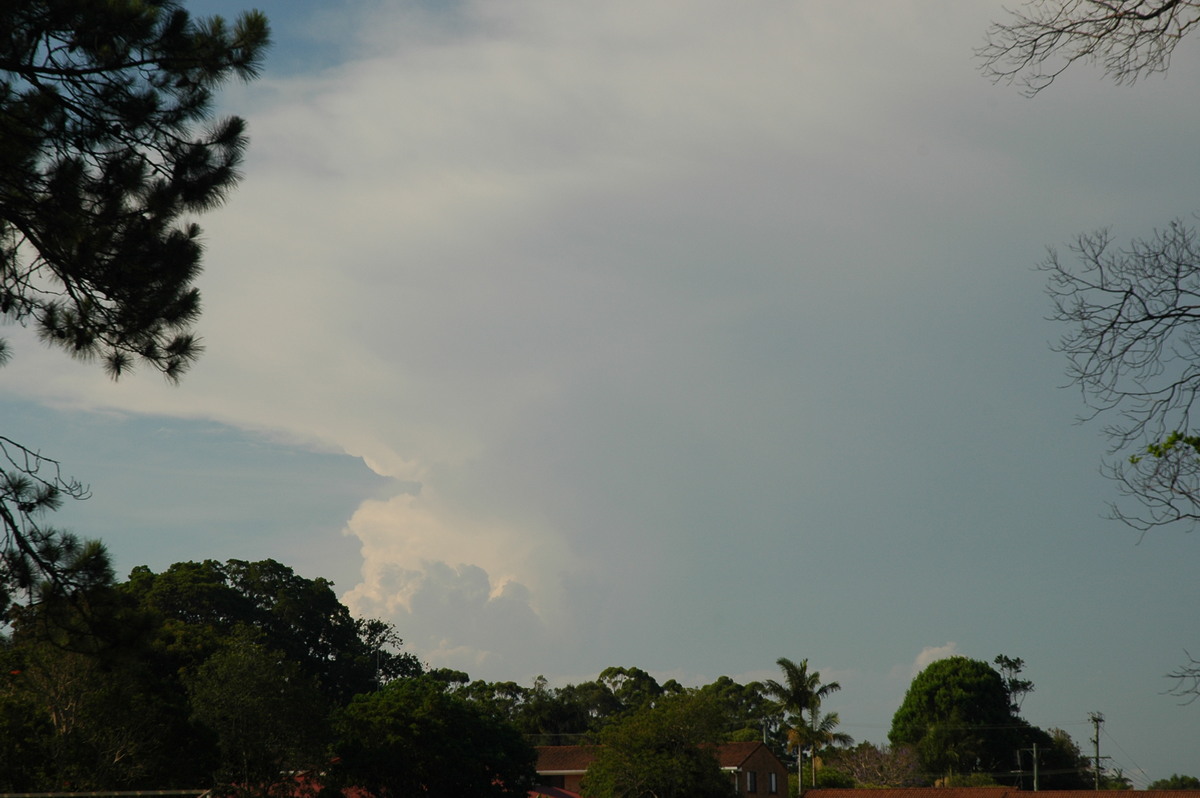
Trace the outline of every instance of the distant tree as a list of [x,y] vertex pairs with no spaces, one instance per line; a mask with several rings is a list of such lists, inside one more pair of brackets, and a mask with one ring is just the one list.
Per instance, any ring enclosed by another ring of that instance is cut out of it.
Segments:
[[765,685],[760,682],[738,683],[727,676],[722,676],[713,682],[699,688],[700,694],[711,698],[719,708],[726,721],[726,728],[732,740],[757,740],[766,737],[768,745],[781,757],[786,751],[786,738],[782,723],[783,717],[777,704],[767,695]]
[[1025,664],[1022,658],[1010,658],[1002,654],[996,656],[993,661],[1001,675],[1010,700],[1010,709],[1014,714],[1019,713],[1025,696],[1034,691],[1034,685],[1032,681],[1019,678]]
[[[1022,749],[1030,748],[1029,741],[1037,743],[1039,760],[1039,788],[1051,790],[1078,790],[1091,788],[1094,781],[1089,774],[1091,763],[1088,757],[1083,755],[1077,745],[1066,731],[1053,727],[1046,732],[1031,726]],[[1031,776],[1019,786],[1030,786],[1032,782],[1032,763],[1023,759],[1022,769]]]
[[[200,230],[188,217],[218,205],[236,182],[246,138],[241,118],[212,119],[214,92],[231,77],[254,78],[270,38],[263,14],[245,13],[231,27],[218,17],[194,21],[175,0],[27,0],[0,4],[0,318],[36,328],[42,340],[83,360],[99,359],[114,378],[141,361],[176,381],[202,349],[191,328],[199,313]],[[44,578],[74,588],[87,586],[90,574],[72,569],[80,541],[44,523],[41,516],[67,498],[86,498],[87,486],[63,475],[56,461],[7,437],[0,437],[0,611],[12,599],[27,596]],[[0,364],[12,353],[0,340]]]
[[1146,789],[1151,790],[1200,790],[1200,778],[1186,775],[1173,774],[1170,778],[1155,780],[1148,785]]
[[721,771],[716,756],[716,745],[723,741],[723,717],[710,698],[693,693],[666,695],[653,705],[646,705],[614,722],[602,731],[600,737],[603,746],[585,775],[581,787],[585,798],[733,798],[734,792],[728,776]]
[[343,784],[364,788],[380,798],[423,796],[438,798],[523,798],[536,779],[534,750],[510,723],[448,691],[446,682],[427,675],[393,681],[377,691],[357,696],[338,716],[335,722],[337,765],[329,772]]
[[444,681],[451,692],[490,711],[498,713],[541,745],[577,744],[592,738],[601,729],[623,715],[653,703],[663,696],[682,692],[683,688],[672,680],[662,685],[640,668],[611,667],[604,670],[597,679],[556,688],[550,687],[544,677],[538,676],[529,688],[510,682],[471,681],[465,672],[448,669],[438,669],[430,672],[431,677]]
[[855,788],[907,788],[927,785],[915,750],[908,746],[877,746],[869,742],[862,742],[856,746],[838,751],[832,763],[837,769],[847,774],[853,779]]
[[938,786],[946,788],[973,788],[1002,786],[991,774],[978,772],[970,773],[951,773],[938,780]]
[[305,675],[314,679],[331,706],[344,704],[356,693],[366,692],[391,679],[420,673],[421,665],[411,654],[397,651],[401,641],[392,626],[382,621],[355,619],[337,598],[328,579],[306,579],[276,560],[252,562],[237,560],[176,563],[159,575],[143,566],[134,569],[121,589],[142,607],[163,617],[160,638],[164,652],[176,660],[176,667],[194,667],[212,655],[240,628],[261,633],[261,644],[295,662]]
[[[460,685],[452,685],[451,689],[457,695],[485,709],[492,714],[513,721],[524,715],[524,706],[530,699],[531,691],[512,681],[498,682],[487,682],[480,679]],[[431,676],[437,678],[443,669],[431,671]]]
[[[832,744],[847,745],[853,741],[848,735],[834,731],[841,721],[836,713],[820,713],[821,703],[829,695],[840,690],[841,686],[836,682],[822,684],[819,671],[809,672],[807,658],[797,664],[786,658],[781,658],[776,662],[783,672],[784,682],[769,680],[763,684],[765,691],[775,699],[790,718],[787,732],[789,747],[797,752],[797,756],[801,756],[804,750],[810,750],[814,756],[820,746]],[[808,720],[804,716],[806,711],[809,715]],[[816,782],[815,771],[812,777]]]
[[911,746],[917,757],[925,779],[938,781],[946,785],[969,786],[992,783],[1029,788],[1034,787],[1032,750],[1037,748],[1039,788],[1054,790],[1085,789],[1089,784],[1086,777],[1088,764],[1068,734],[1055,728],[1048,733],[1028,723],[1015,711],[1020,702],[1013,697],[1033,692],[1033,683],[1015,677],[1024,663],[1001,656],[998,663],[1010,673],[1006,678],[985,662],[961,657],[953,657],[932,663],[913,680],[903,702],[895,714],[889,738],[894,747]]
[[611,687],[597,679],[575,685],[568,685],[558,692],[561,697],[581,708],[588,718],[590,730],[598,730],[624,711],[625,707],[613,693]]
[[1100,789],[1108,791],[1128,791],[1133,789],[1133,785],[1131,781],[1124,773],[1122,769],[1118,768],[1109,771],[1105,771],[1101,773],[1100,782]]
[[931,773],[946,774],[992,773],[1011,770],[1013,752],[1019,745],[1016,729],[1020,724],[1011,709],[1011,700],[1001,676],[986,663],[959,656],[935,661],[915,677],[893,719],[889,739],[894,746],[913,745],[924,770]]
[[606,687],[620,704],[623,711],[635,711],[652,704],[664,694],[663,688],[652,675],[637,667],[622,667],[614,666],[606,668],[599,674],[597,681]]

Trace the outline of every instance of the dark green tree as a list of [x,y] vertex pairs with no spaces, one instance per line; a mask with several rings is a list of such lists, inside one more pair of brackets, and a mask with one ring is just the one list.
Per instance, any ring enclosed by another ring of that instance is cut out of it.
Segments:
[[1148,785],[1146,789],[1151,790],[1200,790],[1200,778],[1186,775],[1173,774],[1170,778],[1155,780]]
[[338,763],[332,773],[342,784],[365,788],[378,797],[425,796],[432,798],[504,798],[525,795],[536,779],[534,750],[510,723],[450,692],[447,683],[430,675],[395,680],[375,692],[358,696],[339,714],[335,724]]
[[327,707],[313,677],[304,675],[298,663],[266,647],[245,629],[239,629],[220,649],[184,678],[190,702],[192,718],[212,733],[220,755],[210,783],[236,785],[239,794],[267,796],[281,773],[307,770],[322,765],[327,741]]
[[263,645],[296,663],[307,678],[313,678],[330,706],[342,705],[357,693],[368,691],[392,679],[421,672],[420,663],[410,654],[398,651],[401,641],[392,626],[382,621],[355,619],[337,598],[328,579],[299,577],[292,569],[274,560],[251,562],[232,560],[222,563],[210,560],[174,564],[159,575],[142,566],[134,569],[122,590],[132,596],[138,605],[161,616],[160,646],[181,668],[194,667],[214,653],[237,629],[255,630]]
[[785,753],[786,739],[779,708],[767,695],[763,684],[759,682],[740,684],[727,676],[722,676],[713,682],[699,688],[699,693],[712,699],[725,718],[727,734],[731,740],[759,740],[766,736],[768,743],[779,757]]
[[10,636],[0,636],[0,792],[30,792],[52,782],[45,753],[53,734],[49,719],[38,704],[25,678],[24,658],[16,649]]
[[[192,767],[205,759],[203,747],[194,745],[184,696],[172,673],[165,677],[156,666],[151,644],[154,630],[150,619],[115,589],[111,583],[68,596],[56,591],[13,614],[13,632],[6,642],[4,699],[10,710],[20,707],[21,715],[15,716],[28,730],[21,757],[0,757],[0,783],[25,782],[25,789],[144,789],[196,784],[203,770]],[[178,760],[177,751],[190,750],[186,760]],[[41,773],[30,781],[30,773]]]
[[723,741],[724,718],[711,698],[694,693],[675,693],[618,719],[601,732],[600,739],[603,746],[584,777],[581,788],[586,798],[730,798],[734,795],[732,783],[720,769],[716,756],[716,745]]
[[1018,770],[1020,774],[1015,786],[1030,790],[1033,785],[1033,748],[1036,744],[1038,759],[1038,787],[1042,790],[1078,790],[1089,789],[1094,785],[1090,770],[1090,760],[1084,756],[1069,734],[1062,729],[1052,728],[1047,731],[1028,725],[1021,721],[1018,725],[1018,730],[1022,735]]
[[1001,676],[985,662],[958,656],[933,662],[915,677],[893,719],[889,739],[893,746],[913,746],[925,770],[930,773],[943,774],[995,773],[1011,771],[1019,739],[1016,730],[1020,723],[1011,710],[1011,700]]
[[1033,788],[1033,748],[1038,752],[1039,789],[1080,790],[1088,787],[1088,763],[1067,733],[1054,728],[1049,733],[1028,723],[1016,713],[1020,697],[1033,691],[1033,682],[1018,678],[1024,662],[1001,656],[996,661],[1006,671],[1005,677],[985,662],[958,656],[934,662],[913,680],[902,704],[894,716],[889,738],[894,748],[911,747],[917,757],[926,780],[943,779],[959,786],[977,786],[986,782]]
[[635,711],[651,705],[664,694],[664,689],[652,675],[637,667],[610,666],[599,673],[597,681],[609,690],[625,712]]
[[[218,205],[236,182],[246,138],[241,118],[213,119],[214,92],[230,78],[254,78],[270,39],[265,16],[246,12],[231,26],[219,17],[195,20],[174,0],[27,0],[0,3],[0,318],[36,329],[42,340],[84,361],[99,359],[114,378],[141,361],[175,381],[201,351],[192,327],[199,313],[200,231],[190,217]],[[88,488],[62,474],[56,461],[8,438],[0,438],[0,612],[15,596],[29,596],[44,579],[84,588],[93,574],[72,568],[81,541],[43,522],[42,515],[66,498],[85,498]],[[0,364],[9,359],[9,346],[0,341]]]

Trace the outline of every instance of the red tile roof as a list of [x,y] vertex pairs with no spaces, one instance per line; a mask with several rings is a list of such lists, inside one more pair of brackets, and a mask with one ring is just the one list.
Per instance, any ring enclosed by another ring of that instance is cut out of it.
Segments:
[[765,745],[757,740],[756,741],[742,742],[725,743],[718,746],[718,761],[721,768],[738,768],[759,748]]
[[[544,775],[557,774],[583,774],[595,759],[600,746],[540,746],[536,748],[538,756],[537,772]],[[721,768],[738,768],[756,751],[764,744],[760,742],[735,742],[718,745],[718,761]],[[950,796],[941,796],[938,798],[953,798]],[[976,798],[973,796],[963,796],[963,798]],[[1003,798],[1001,795],[993,798]]]
[[537,754],[537,772],[544,775],[549,774],[580,774],[584,773],[596,757],[599,746],[540,746],[536,748]]
[[[1001,787],[976,787],[970,788],[825,789],[806,790],[805,795],[809,798],[1033,798],[1033,792]],[[1105,798],[1197,798],[1196,791],[1144,790],[1105,790],[1100,794]],[[1092,790],[1041,790],[1035,794],[1040,798],[1094,798],[1098,794]]]
[[[805,795],[811,798],[1018,798],[1012,794],[1020,791],[1005,787],[972,787],[970,788],[892,788],[870,789],[811,789],[805,791]],[[1047,798],[1051,794],[1043,791],[1037,794],[1043,798]],[[1090,798],[1095,798],[1094,793],[1089,793]],[[1110,797],[1105,793],[1105,798]]]

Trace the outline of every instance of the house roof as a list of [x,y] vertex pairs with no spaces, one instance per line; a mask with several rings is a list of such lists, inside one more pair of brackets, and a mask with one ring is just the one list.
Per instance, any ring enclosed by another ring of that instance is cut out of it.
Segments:
[[544,775],[558,775],[583,774],[595,759],[599,746],[540,746],[536,748],[537,754],[537,773]]
[[[1031,792],[1002,787],[976,787],[972,788],[826,789],[806,790],[805,795],[814,798],[1032,798]],[[1196,791],[1170,790],[1104,790],[1103,798],[1195,798]],[[1098,794],[1092,790],[1042,790],[1038,792],[1039,798],[1094,798]]]
[[747,742],[739,742],[725,743],[718,746],[717,756],[720,767],[724,769],[737,769],[754,753],[761,747],[765,747],[763,743],[758,741],[749,741]]
[[[815,798],[1017,798],[1008,794],[1021,792],[1007,787],[931,788],[831,789],[810,789],[805,791],[805,795]],[[1050,792],[1039,792],[1039,796],[1049,796]],[[1089,792],[1090,798],[1095,798],[1094,793]],[[1106,792],[1105,798],[1109,798]]]

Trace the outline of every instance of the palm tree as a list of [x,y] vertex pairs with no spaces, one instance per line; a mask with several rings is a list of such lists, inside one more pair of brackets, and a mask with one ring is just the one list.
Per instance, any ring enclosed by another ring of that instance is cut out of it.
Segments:
[[[816,787],[816,753],[818,745],[851,744],[852,738],[848,735],[833,730],[841,723],[837,712],[821,714],[820,707],[824,698],[842,688],[836,681],[822,685],[819,672],[809,672],[807,658],[797,664],[786,658],[780,658],[777,662],[783,673],[784,679],[782,683],[770,679],[764,683],[765,691],[778,702],[782,710],[793,718],[793,724],[788,733],[789,748],[794,748],[797,752],[798,770],[802,770],[802,754],[805,747],[810,748],[813,754],[813,786]],[[804,721],[805,712],[809,713],[809,722]],[[803,789],[802,779],[799,786]]]

